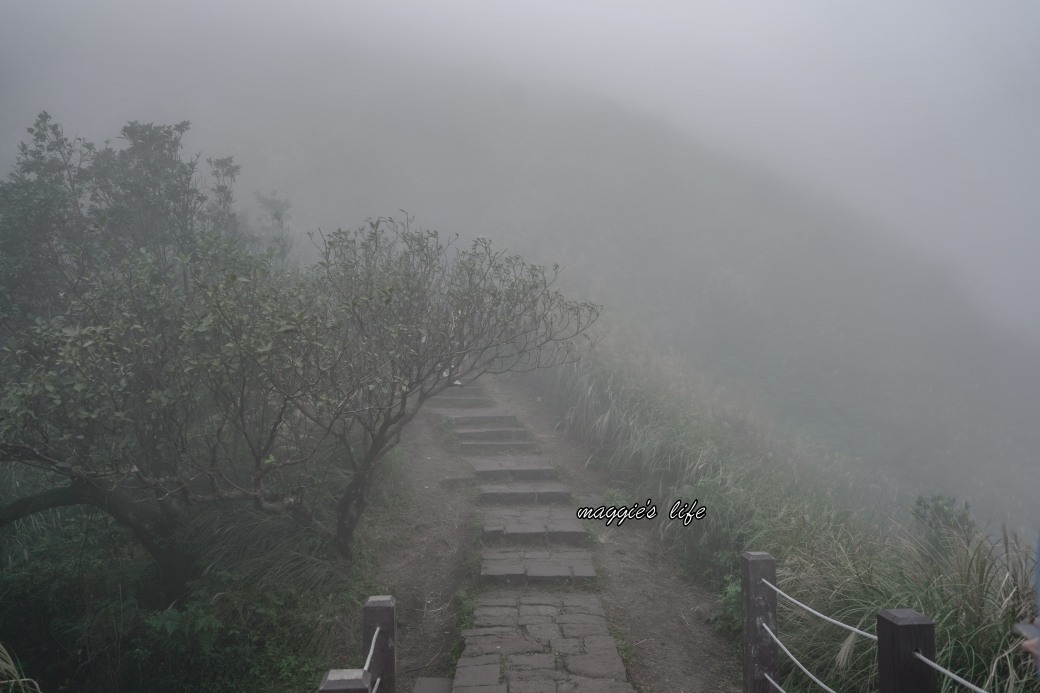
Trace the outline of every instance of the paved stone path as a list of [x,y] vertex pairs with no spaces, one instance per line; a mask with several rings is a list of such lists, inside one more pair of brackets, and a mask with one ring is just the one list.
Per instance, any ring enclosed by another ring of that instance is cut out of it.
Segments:
[[633,693],[613,638],[609,635],[600,600],[594,595],[582,593],[521,590],[497,591],[482,594],[478,599],[473,628],[463,633],[466,645],[458,664],[452,691],[463,693]]
[[556,469],[538,455],[537,441],[514,415],[496,410],[495,403],[478,384],[449,389],[430,403],[454,430],[459,452],[468,457],[478,482],[480,499],[484,506],[481,581],[488,589],[478,597],[473,627],[463,633],[465,644],[453,681],[420,678],[414,693],[634,693],[613,638],[609,634],[601,603],[597,595],[583,592],[595,583],[596,571],[588,550],[582,546],[586,528],[576,519],[570,489],[556,480]]
[[551,506],[539,507],[511,506],[495,506],[487,509],[484,514],[483,537],[486,542],[501,540],[513,543],[540,544],[556,542],[572,544],[581,544],[586,538],[586,528],[576,519],[574,509],[570,507]]

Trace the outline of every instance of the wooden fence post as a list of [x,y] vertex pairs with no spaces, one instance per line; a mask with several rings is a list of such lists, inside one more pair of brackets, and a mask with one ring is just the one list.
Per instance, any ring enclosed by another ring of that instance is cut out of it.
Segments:
[[744,552],[741,556],[744,665],[744,693],[768,693],[773,690],[771,684],[764,678],[766,673],[776,681],[778,674],[778,650],[775,643],[760,626],[765,624],[773,633],[777,633],[776,622],[777,599],[774,591],[762,584],[763,579],[775,585],[775,560],[768,552]]
[[395,693],[396,681],[396,618],[395,614],[396,600],[393,596],[383,595],[369,597],[363,609],[363,636],[364,656],[367,657],[373,636],[378,628],[379,634],[372,663],[368,670],[371,674],[373,686],[376,680],[380,681],[378,693]]
[[935,655],[934,623],[927,617],[911,609],[887,609],[879,612],[877,616],[877,650],[879,673],[879,693],[934,693],[937,689],[935,671],[914,657],[915,651],[934,662]]

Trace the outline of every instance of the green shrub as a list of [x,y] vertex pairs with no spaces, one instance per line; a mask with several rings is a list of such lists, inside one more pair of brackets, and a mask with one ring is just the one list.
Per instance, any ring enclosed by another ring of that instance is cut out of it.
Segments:
[[41,544],[32,545],[31,557],[0,572],[0,641],[17,644],[24,668],[47,690],[107,691],[136,690],[176,693],[183,691],[304,690],[315,687],[323,671],[360,660],[360,607],[365,596],[380,590],[366,578],[364,561],[348,567],[329,558],[327,544],[300,531],[286,520],[246,509],[201,515],[186,539],[199,547],[207,569],[184,602],[174,605],[154,601],[158,583],[153,562],[130,542],[97,541],[111,535],[106,532],[76,533],[76,522],[91,522],[87,514],[70,523],[68,535],[45,534]]

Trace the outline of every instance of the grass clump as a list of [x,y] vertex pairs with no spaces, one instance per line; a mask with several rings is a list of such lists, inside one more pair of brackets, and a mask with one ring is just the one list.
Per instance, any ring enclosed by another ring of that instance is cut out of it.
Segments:
[[475,612],[477,599],[475,590],[471,588],[464,588],[456,591],[452,598],[452,606],[456,616],[456,627],[455,631],[457,634],[450,653],[450,660],[453,670],[465,649],[465,640],[460,634],[464,631],[472,628],[475,621]]
[[[744,550],[769,551],[778,561],[778,585],[798,600],[847,624],[873,633],[877,611],[888,608],[913,608],[935,620],[938,662],[990,691],[1037,691],[1029,660],[1019,653],[1013,623],[1034,618],[1033,576],[1036,562],[1027,546],[1005,527],[996,537],[979,530],[966,505],[941,496],[922,497],[912,504],[841,458],[802,444],[780,442],[767,426],[719,390],[685,377],[682,364],[615,341],[605,342],[595,357],[561,369],[542,381],[543,391],[558,409],[567,428],[602,448],[594,458],[616,478],[625,478],[636,492],[653,495],[659,509],[657,535],[688,573],[717,587],[723,611],[716,624],[735,635],[741,626],[738,556]],[[873,643],[801,612],[781,607],[778,624],[785,643],[826,683],[843,691],[876,690],[876,652]],[[698,501],[708,509],[703,519],[686,524],[669,520],[667,510],[675,500]],[[810,684],[800,672],[786,672],[787,691]]]
[[23,675],[14,656],[0,642],[0,691],[7,693],[40,693],[41,689],[35,681]]

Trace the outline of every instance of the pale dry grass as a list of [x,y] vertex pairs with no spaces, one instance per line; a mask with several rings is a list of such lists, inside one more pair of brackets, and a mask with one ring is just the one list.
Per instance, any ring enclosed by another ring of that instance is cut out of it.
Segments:
[[0,642],[0,693],[41,693],[41,689],[35,681],[22,676],[12,654],[5,648],[4,644]]
[[[934,537],[908,519],[910,500],[886,480],[841,457],[803,442],[782,441],[773,426],[744,407],[753,403],[690,375],[677,359],[656,355],[628,337],[612,334],[589,360],[557,370],[542,380],[545,392],[560,410],[566,427],[603,448],[596,460],[644,494],[656,494],[657,501],[698,498],[709,510],[704,520],[687,527],[664,517],[658,526],[659,539],[706,580],[732,584],[738,554],[744,550],[770,551],[778,560],[778,581],[792,596],[841,621],[872,632],[879,609],[914,608],[936,621],[937,661],[990,691],[1040,691],[1011,629],[1013,622],[1032,619],[1035,558],[1027,545],[1005,527],[994,538],[981,532],[941,528],[941,551],[937,551]],[[813,670],[841,690],[866,691],[876,686],[876,655],[873,643],[797,611],[781,610],[782,635]],[[799,673],[788,677],[791,691],[807,684]]]

